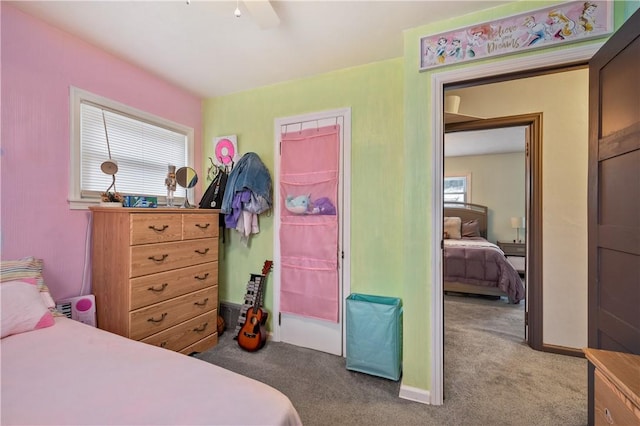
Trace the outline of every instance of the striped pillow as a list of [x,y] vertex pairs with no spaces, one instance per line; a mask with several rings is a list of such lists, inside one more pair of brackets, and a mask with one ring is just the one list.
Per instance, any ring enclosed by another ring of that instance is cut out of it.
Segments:
[[18,260],[4,260],[0,261],[0,283],[19,280],[27,278],[34,278],[39,291],[45,305],[55,315],[62,315],[56,310],[54,301],[47,286],[45,285],[42,273],[43,267],[43,260],[32,257],[26,257]]

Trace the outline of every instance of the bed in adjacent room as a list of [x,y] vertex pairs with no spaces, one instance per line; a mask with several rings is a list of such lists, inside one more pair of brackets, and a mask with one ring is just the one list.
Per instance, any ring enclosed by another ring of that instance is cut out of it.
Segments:
[[119,336],[52,313],[52,302],[40,278],[9,276],[3,260],[2,282],[0,286],[2,303],[1,376],[1,406],[0,423],[4,425],[197,425],[297,425],[302,423],[289,398],[270,386],[190,356]]
[[498,296],[506,296],[510,303],[518,303],[525,298],[525,288],[519,274],[505,256],[503,251],[496,245],[487,240],[487,206],[468,203],[445,203],[444,210],[444,292],[450,292]]

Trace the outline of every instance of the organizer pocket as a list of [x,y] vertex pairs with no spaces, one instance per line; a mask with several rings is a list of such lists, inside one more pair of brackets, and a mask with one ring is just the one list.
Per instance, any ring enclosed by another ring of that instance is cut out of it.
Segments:
[[281,261],[281,311],[337,322],[339,306],[338,299],[338,275],[337,260],[327,261],[297,257],[283,257]]
[[294,215],[290,217],[283,217],[281,222],[280,229],[281,255],[284,256],[331,260],[337,259],[337,248],[338,224],[336,216],[316,216],[298,217]]
[[336,215],[337,211],[337,186],[338,184],[337,173],[332,171],[326,172],[321,172],[291,175],[283,175],[280,186],[281,194],[281,216],[304,215]]

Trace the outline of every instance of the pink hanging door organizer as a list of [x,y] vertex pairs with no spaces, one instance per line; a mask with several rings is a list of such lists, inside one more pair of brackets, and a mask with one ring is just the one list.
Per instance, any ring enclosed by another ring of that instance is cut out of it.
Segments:
[[280,207],[281,214],[280,235],[281,274],[280,297],[281,311],[338,323],[339,307],[338,245],[338,190],[340,127],[336,125],[286,133],[281,136]]

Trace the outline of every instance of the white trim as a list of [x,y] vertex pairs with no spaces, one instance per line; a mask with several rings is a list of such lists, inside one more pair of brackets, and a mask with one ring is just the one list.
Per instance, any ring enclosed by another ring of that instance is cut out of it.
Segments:
[[[566,65],[588,61],[603,44],[599,43],[586,45],[549,52],[542,52],[522,58],[508,59],[484,65],[472,66],[456,70],[439,72],[435,71],[431,74],[432,136],[432,191],[433,197],[432,232],[431,245],[434,258],[441,258],[442,214],[443,168],[442,163],[443,141],[444,130],[442,118],[444,114],[442,103],[444,92],[444,85],[468,80],[549,67]],[[430,347],[433,348],[431,356],[431,405],[443,405],[444,379],[443,350],[443,304],[442,271],[441,262],[432,262],[433,266],[431,280],[432,284],[431,293],[432,306]]]
[[[69,175],[69,186],[68,201],[71,209],[86,209],[90,206],[99,204],[99,200],[89,201],[80,197],[80,180],[79,176],[81,156],[80,147],[80,105],[82,101],[88,101],[100,106],[131,117],[137,120],[143,121],[184,134],[187,138],[187,166],[194,167],[195,155],[194,129],[172,121],[129,106],[75,87],[70,85],[70,152]],[[194,205],[193,191],[189,191],[190,202]]]
[[403,399],[409,400],[425,404],[430,404],[431,399],[430,392],[427,390],[417,388],[401,384],[400,388],[399,397]]
[[[280,134],[283,126],[342,117],[342,145],[340,149],[341,162],[338,191],[338,197],[342,202],[340,209],[340,217],[339,228],[341,232],[339,240],[339,251],[343,252],[343,257],[339,259],[339,267],[342,271],[342,296],[339,315],[342,325],[342,353],[344,357],[346,345],[346,328],[344,314],[344,303],[350,292],[350,249],[351,245],[350,238],[350,215],[351,140],[351,107],[274,119],[274,235],[273,254],[274,264],[272,274],[272,280],[274,284],[273,301],[273,313],[280,313],[280,293],[279,295],[281,273],[280,266],[280,243],[279,239],[280,219],[280,203],[278,202],[280,195],[279,173],[280,167]],[[273,322],[273,341],[281,341],[281,328],[277,320]]]

